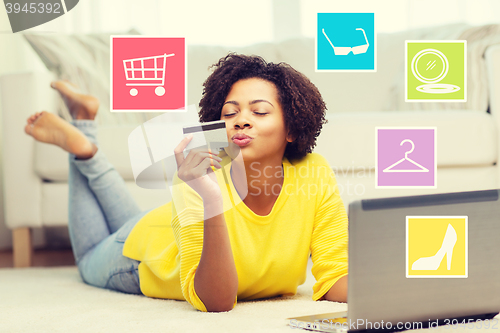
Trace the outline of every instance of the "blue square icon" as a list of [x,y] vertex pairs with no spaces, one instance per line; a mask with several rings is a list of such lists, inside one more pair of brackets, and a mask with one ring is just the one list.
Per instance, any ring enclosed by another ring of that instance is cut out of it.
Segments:
[[316,71],[376,71],[376,37],[374,21],[374,13],[317,13],[317,20],[316,51]]

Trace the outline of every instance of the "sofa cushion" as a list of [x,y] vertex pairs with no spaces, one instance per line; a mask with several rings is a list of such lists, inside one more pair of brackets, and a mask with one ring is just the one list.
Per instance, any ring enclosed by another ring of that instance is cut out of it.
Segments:
[[198,45],[192,45],[188,47],[188,104],[197,106],[202,96],[203,88],[203,84],[212,71],[211,66],[217,62],[221,58],[233,52],[250,55],[258,55],[270,62],[280,61],[275,44],[271,43],[261,43],[245,47],[228,47],[220,46]]
[[325,156],[331,165],[339,169],[352,169],[369,168],[375,166],[375,127],[437,127],[437,167],[483,165],[491,165],[497,161],[497,132],[494,120],[490,114],[474,111],[462,110],[458,111],[428,111],[345,113],[328,114],[328,122],[324,127],[318,141],[315,151]]
[[[433,27],[412,31],[411,34],[416,38],[410,38],[408,31],[404,33],[407,40],[466,40],[466,65],[467,95],[464,102],[459,101],[455,102],[451,100],[445,103],[440,102],[410,103],[405,102],[405,66],[404,62],[395,65],[398,74],[394,76],[394,81],[390,91],[388,109],[409,111],[416,110],[463,110],[472,109],[481,112],[486,112],[489,106],[488,85],[488,72],[492,69],[487,67],[485,59],[485,53],[487,49],[500,43],[500,25],[496,24],[477,26],[471,26],[461,23],[442,26],[438,30]],[[400,48],[393,53],[400,59],[404,59],[403,48]]]
[[[384,111],[387,105],[387,100],[393,79],[399,67],[395,65],[400,61],[390,56],[377,58],[377,72],[317,72],[314,67],[315,61],[315,52],[314,39],[296,39],[283,42],[277,45],[280,60],[289,64],[294,68],[307,76],[317,87],[322,95],[329,112]],[[399,46],[394,42],[404,39],[390,34],[378,34],[378,54],[391,54],[393,49]]]
[[[491,115],[474,111],[452,111],[418,112],[389,112],[345,113],[328,114],[328,122],[324,127],[318,139],[315,151],[326,157],[332,167],[343,170],[366,168],[373,168],[375,164],[375,127],[387,127],[396,126],[416,127],[420,126],[431,127],[437,127],[437,161],[439,167],[456,166],[491,165],[497,161],[497,132]],[[105,153],[108,159],[125,179],[133,181],[134,177],[131,168],[128,146],[128,136],[137,125],[125,126],[103,126],[98,129],[99,148]],[[35,172],[42,178],[46,180],[66,182],[68,178],[68,154],[56,146],[35,142]]]
[[[68,224],[68,185],[65,183],[59,183],[43,182],[41,189],[42,194],[41,217],[44,226],[56,227],[59,226],[64,226]],[[170,201],[171,197],[169,191],[143,189],[139,187],[132,181],[128,181],[124,183],[134,198],[140,209],[144,211],[150,209],[158,207]]]
[[[125,180],[134,180],[131,168],[127,142],[130,133],[137,125],[124,125],[122,126],[103,126],[98,128],[98,147],[104,152],[108,159],[115,167]],[[68,154],[60,148],[56,146],[35,141],[35,163],[34,167],[35,171],[42,179],[57,182],[67,182],[68,178]]]
[[[348,171],[338,171],[336,175],[340,194],[347,210],[349,203],[359,199],[389,197],[405,195],[417,195],[441,193],[489,189],[494,188],[498,177],[496,167],[491,166],[484,167],[444,168],[438,169],[438,189],[385,189],[381,191],[375,188],[375,174],[370,172],[363,173]],[[68,225],[68,187],[66,183],[59,183],[43,182],[41,189],[42,194],[41,217],[44,226],[54,227]],[[151,190],[139,188],[133,181],[127,181],[126,185],[139,206],[143,210],[155,208],[171,200],[170,192],[162,190]],[[467,173],[467,178],[462,176]]]
[[375,172],[370,172],[338,170],[336,176],[340,195],[346,208],[354,201],[362,199],[375,198],[385,198],[402,196],[425,195],[430,194],[458,192],[488,190],[497,188],[496,186],[498,179],[498,171],[496,166],[474,166],[462,167],[438,168],[437,173],[437,188],[433,189],[429,188],[410,188],[406,189],[396,188],[391,189],[387,188],[376,188],[375,183]]
[[[107,112],[110,108],[110,81],[109,77],[110,69],[110,34],[81,34],[69,35],[25,34],[25,38],[36,52],[48,69],[56,74],[58,78],[68,80],[74,83],[84,92],[95,96],[101,101],[101,108],[96,119],[100,124],[107,125],[130,124],[140,124],[155,117],[158,113],[152,112],[148,113],[136,112],[119,112],[113,113]],[[275,45],[271,43],[261,43],[245,47],[234,47],[194,45],[188,47],[188,105],[198,105],[202,92],[202,85],[210,73],[209,67],[230,52],[234,52],[246,54],[257,54],[269,61],[279,61],[276,50]],[[60,115],[67,120],[70,120],[70,115],[64,104],[60,103]],[[125,34],[134,35],[139,33],[134,29]]]
[[[65,79],[75,84],[84,92],[95,96],[100,100],[101,110],[106,112],[99,112],[95,120],[103,125],[140,123],[155,116],[155,113],[134,113],[126,112],[114,113],[108,112],[110,105],[110,36],[124,33],[102,33],[100,34],[77,34],[73,35],[61,34],[25,34],[24,36],[29,43],[49,70],[56,74],[59,79]],[[72,118],[61,99],[59,114],[68,121]],[[137,31],[133,29],[124,34],[131,35],[138,35]]]

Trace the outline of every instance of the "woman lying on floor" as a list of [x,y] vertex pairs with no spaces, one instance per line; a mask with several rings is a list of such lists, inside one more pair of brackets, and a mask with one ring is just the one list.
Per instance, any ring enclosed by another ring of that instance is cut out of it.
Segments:
[[53,82],[52,87],[58,90],[71,111],[74,120],[70,123],[49,112],[36,113],[28,119],[25,131],[37,140],[57,145],[69,153],[69,232],[76,263],[84,282],[98,287],[159,298],[185,300],[201,311],[229,311],[239,301],[295,294],[298,286],[305,282],[307,263],[310,253],[313,261],[312,272],[316,279],[313,300],[347,301],[347,217],[332,170],[323,156],[312,152],[325,120],[325,104],[317,88],[303,75],[286,64],[267,63],[260,57],[230,54],[214,65],[215,69],[205,82],[199,115],[201,122],[225,120],[229,147],[219,154],[206,148],[193,149],[184,157],[183,151],[193,137],[185,137],[175,149],[177,168],[172,194],[173,201],[153,210],[141,212],[126,188],[123,180],[98,147],[94,118],[100,103],[93,96],[81,94],[64,81]]

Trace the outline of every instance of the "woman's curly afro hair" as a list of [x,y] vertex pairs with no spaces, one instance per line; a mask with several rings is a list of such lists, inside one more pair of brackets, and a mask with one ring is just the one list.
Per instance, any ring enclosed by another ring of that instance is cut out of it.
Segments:
[[289,134],[294,138],[293,142],[289,142],[285,150],[284,156],[291,160],[301,159],[311,152],[316,144],[316,139],[319,135],[323,125],[327,122],[325,118],[326,106],[317,88],[308,78],[285,63],[267,63],[263,58],[256,56],[249,56],[230,53],[211,67],[215,69],[204,83],[203,95],[199,104],[200,108],[199,117],[201,122],[220,120],[222,107],[233,84],[240,80],[252,78],[258,78],[269,81],[276,86],[278,93],[278,98],[284,114],[284,122]]

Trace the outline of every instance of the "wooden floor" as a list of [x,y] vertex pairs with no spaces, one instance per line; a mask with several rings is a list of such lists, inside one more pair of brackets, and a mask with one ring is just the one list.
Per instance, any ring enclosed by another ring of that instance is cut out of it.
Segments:
[[[33,267],[43,267],[66,266],[71,266],[75,265],[75,262],[72,251],[71,249],[62,249],[57,250],[34,250]],[[0,268],[13,267],[13,262],[12,251],[0,251]]]

